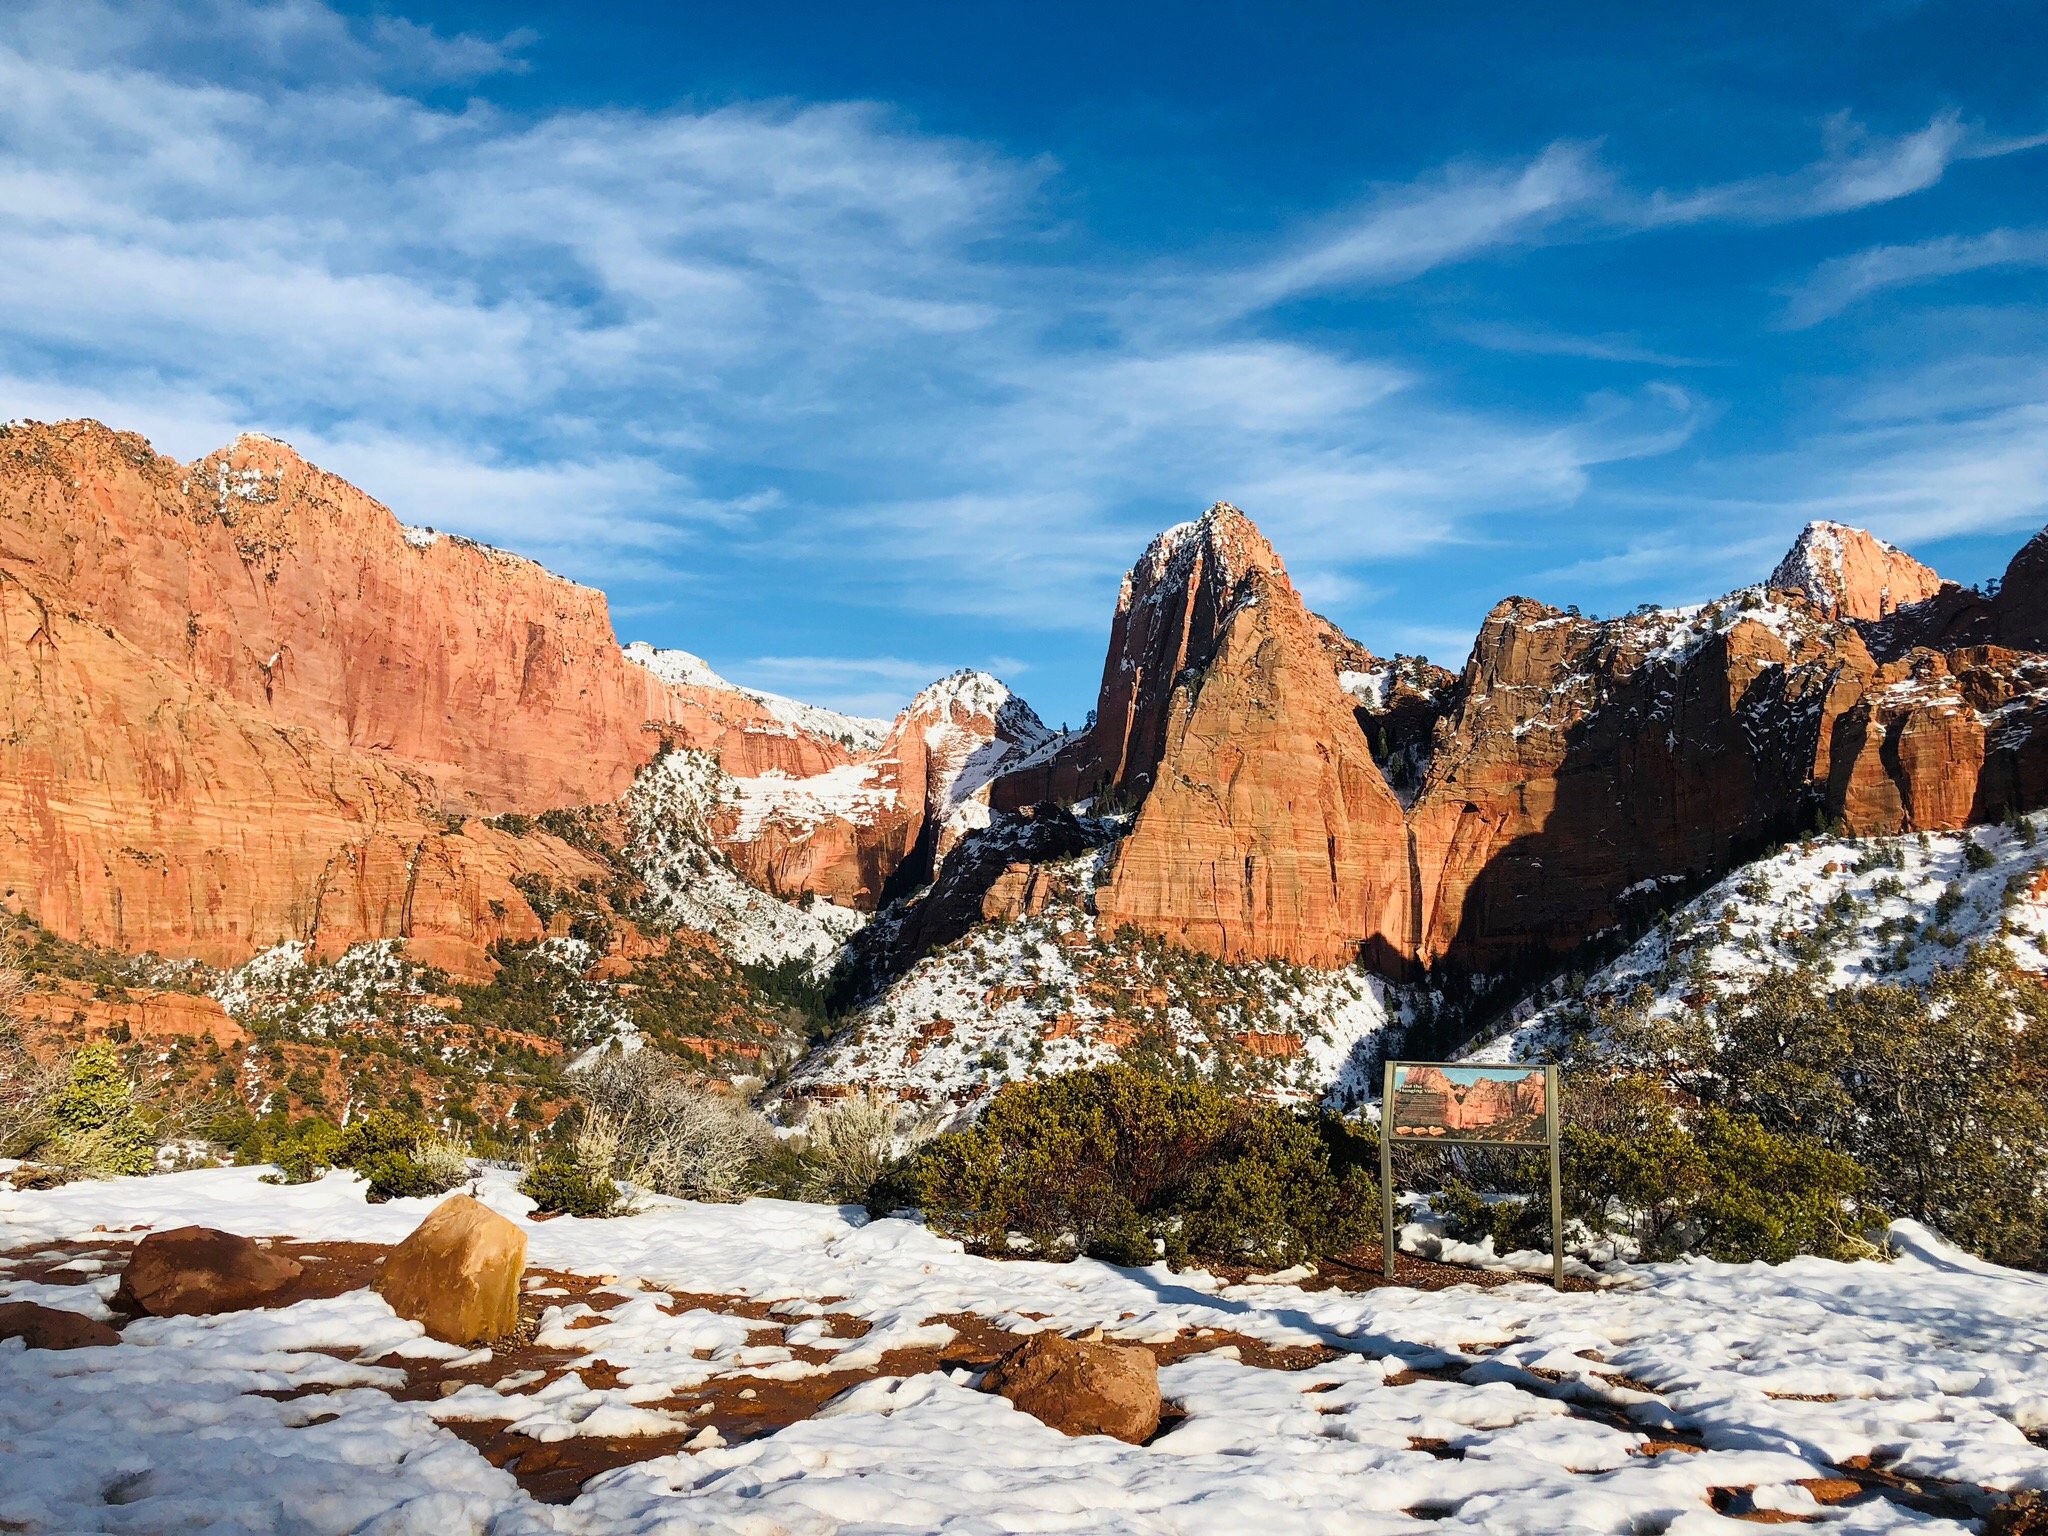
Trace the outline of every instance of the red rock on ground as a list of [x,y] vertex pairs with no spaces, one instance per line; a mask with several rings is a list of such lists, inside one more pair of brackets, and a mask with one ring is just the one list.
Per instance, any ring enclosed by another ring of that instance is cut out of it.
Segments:
[[138,1243],[123,1274],[113,1303],[117,1308],[158,1316],[200,1315],[262,1307],[284,1301],[303,1274],[303,1266],[294,1260],[268,1251],[246,1237],[197,1225],[150,1233]]
[[1144,1442],[1157,1430],[1161,1412],[1156,1359],[1151,1352],[1139,1346],[1070,1338],[1041,1332],[1004,1357],[984,1377],[984,1390],[1003,1396],[1025,1412],[1068,1435],[1106,1434],[1134,1444]]
[[0,1303],[0,1339],[21,1338],[30,1349],[64,1350],[77,1348],[110,1346],[120,1343],[120,1333],[106,1324],[71,1311],[49,1307],[30,1302]]

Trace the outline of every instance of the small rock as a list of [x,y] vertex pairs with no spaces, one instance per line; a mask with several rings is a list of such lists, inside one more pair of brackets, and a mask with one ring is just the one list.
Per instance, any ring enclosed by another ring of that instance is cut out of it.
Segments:
[[520,1228],[473,1198],[457,1194],[443,1201],[386,1259],[374,1287],[400,1316],[420,1322],[430,1336],[447,1343],[469,1345],[491,1341],[513,1333],[517,1329],[519,1292],[525,1263],[526,1239]]
[[1107,1434],[1131,1443],[1142,1443],[1157,1430],[1161,1412],[1156,1358],[1142,1347],[1071,1338],[1041,1332],[1001,1359],[984,1378],[984,1390],[995,1392],[1052,1427],[1070,1435]]
[[2022,1491],[1989,1513],[1984,1524],[1985,1536],[2048,1536],[2048,1496],[2036,1491]]
[[1822,1477],[1798,1480],[1798,1485],[1806,1489],[1816,1502],[1825,1506],[1838,1505],[1857,1498],[1864,1492],[1864,1485],[1851,1479]]
[[120,1342],[120,1334],[108,1325],[75,1312],[53,1308],[30,1302],[0,1303],[0,1339],[22,1338],[28,1348],[58,1350],[116,1345]]
[[262,1307],[283,1302],[303,1273],[303,1266],[293,1259],[269,1252],[245,1236],[197,1226],[189,1226],[148,1234],[137,1245],[128,1262],[114,1300],[115,1307],[156,1316],[200,1315]]

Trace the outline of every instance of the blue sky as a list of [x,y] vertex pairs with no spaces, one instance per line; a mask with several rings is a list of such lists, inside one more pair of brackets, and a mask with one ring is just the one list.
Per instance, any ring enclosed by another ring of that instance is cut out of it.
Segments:
[[281,435],[418,521],[502,543],[609,591],[623,636],[689,647],[737,679],[879,714],[952,665],[990,666],[1059,724],[1090,706],[1119,575],[1154,530],[1229,498],[1261,522],[1313,603],[1378,652],[1420,650],[1456,666],[1487,607],[1511,592],[1600,611],[1705,598],[1761,576],[1809,517],[1860,522],[1967,582],[1991,576],[2048,511],[2048,31],[2036,5],[1469,6],[1438,22],[1418,8],[1345,5],[347,5],[16,0],[0,18],[0,417],[94,414],[191,458],[250,428]]

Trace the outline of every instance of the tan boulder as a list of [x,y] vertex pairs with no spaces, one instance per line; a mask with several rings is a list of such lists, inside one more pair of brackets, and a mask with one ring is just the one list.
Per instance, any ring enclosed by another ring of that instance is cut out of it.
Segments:
[[450,1343],[468,1345],[501,1338],[517,1330],[520,1283],[525,1265],[526,1237],[519,1227],[469,1196],[457,1194],[443,1201],[387,1258],[374,1287],[399,1315],[421,1323],[431,1337]]
[[1142,1347],[1040,1333],[998,1361],[984,1380],[984,1390],[1003,1396],[1021,1410],[1068,1435],[1104,1434],[1133,1443],[1143,1443],[1156,1431],[1162,1411],[1156,1358]]
[[115,1307],[156,1316],[201,1315],[278,1305],[288,1302],[304,1268],[294,1259],[268,1251],[247,1237],[197,1225],[150,1233],[139,1242],[123,1274],[114,1301]]
[[57,1350],[115,1345],[120,1342],[120,1333],[106,1324],[74,1312],[29,1302],[0,1303],[0,1340],[22,1338],[27,1348]]

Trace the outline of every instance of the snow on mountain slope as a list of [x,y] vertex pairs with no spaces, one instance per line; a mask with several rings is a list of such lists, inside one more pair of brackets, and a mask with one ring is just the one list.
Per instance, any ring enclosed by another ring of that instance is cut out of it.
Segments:
[[[947,1110],[976,1107],[1004,1083],[1110,1062],[1134,1051],[1157,1050],[1233,1074],[1249,1089],[1279,1100],[1329,1098],[1355,1104],[1368,1088],[1381,1037],[1399,1019],[1398,993],[1361,970],[1326,972],[1272,962],[1234,967],[1127,932],[1111,935],[1082,907],[1061,901],[1036,914],[987,925],[919,960],[792,1075],[792,1094],[830,1094],[871,1086]],[[1083,889],[1092,881],[1099,850],[1048,871],[1054,884]]]
[[757,793],[760,780],[737,781],[722,772],[708,753],[678,751],[665,754],[640,774],[625,799],[633,833],[626,855],[647,885],[658,909],[667,920],[714,935],[739,961],[775,963],[801,958],[821,972],[829,969],[846,937],[864,922],[862,915],[815,897],[800,905],[779,900],[746,881],[708,841],[704,830],[721,806]]
[[[484,1170],[477,1193],[525,1230],[542,1345],[568,1368],[531,1373],[427,1339],[366,1288],[277,1309],[133,1320],[114,1345],[54,1352],[0,1342],[0,1527],[37,1531],[311,1531],[569,1533],[684,1531],[728,1536],[1086,1531],[1111,1536],[1236,1536],[1248,1530],[1376,1535],[1421,1530],[1686,1536],[1745,1527],[1717,1511],[1734,1491],[1749,1510],[1841,1531],[1963,1536],[2000,1493],[2048,1487],[2048,1313],[2042,1279],[1975,1261],[1901,1222],[1892,1263],[1678,1264],[1617,1272],[1596,1290],[1559,1294],[1533,1284],[1355,1292],[1080,1262],[1059,1265],[978,1259],[913,1222],[772,1200],[704,1206],[654,1198],[630,1218],[536,1221],[508,1172]],[[281,1188],[240,1167],[0,1194],[0,1295],[107,1320],[118,1271],[140,1231],[196,1222],[257,1236],[394,1244],[425,1215],[431,1200],[367,1204],[353,1175]],[[1166,1353],[1159,1388],[1184,1416],[1148,1445],[1061,1435],[939,1361],[975,1328],[1105,1334]],[[591,1480],[570,1503],[542,1503],[455,1431],[511,1423],[558,1455],[607,1438],[645,1441],[644,1459]],[[765,1397],[837,1372],[860,1383],[772,1434],[705,1434],[706,1398]],[[1241,1342],[1315,1350],[1304,1369],[1277,1369]],[[34,1258],[61,1243],[87,1255],[54,1272]]]
[[1001,774],[1047,750],[1062,738],[1044,725],[1030,705],[987,672],[963,669],[921,690],[906,711],[906,721],[925,721],[921,734],[928,761],[927,811],[937,822],[940,857],[964,836],[990,824],[989,787]]
[[684,650],[655,647],[648,643],[635,641],[622,648],[626,658],[670,685],[733,693],[758,703],[777,719],[806,733],[838,740],[855,752],[872,752],[881,746],[891,726],[887,721],[849,715],[762,690],[734,684],[716,672],[702,658]]
[[1503,1061],[1543,1057],[1561,1047],[1565,1019],[1581,1004],[1614,1003],[1647,989],[1653,1013],[1667,1016],[1709,990],[1738,990],[1760,973],[1800,965],[1816,966],[1831,985],[1924,982],[1938,968],[1959,965],[1979,943],[2000,942],[2027,971],[2048,972],[2048,814],[2038,813],[2021,823],[1956,832],[1859,839],[1825,837],[1807,840],[1752,863],[1680,908],[1616,960],[1587,979],[1579,999],[1564,998],[1569,982],[1554,982],[1517,1007],[1507,1031],[1468,1053],[1473,1059]]

